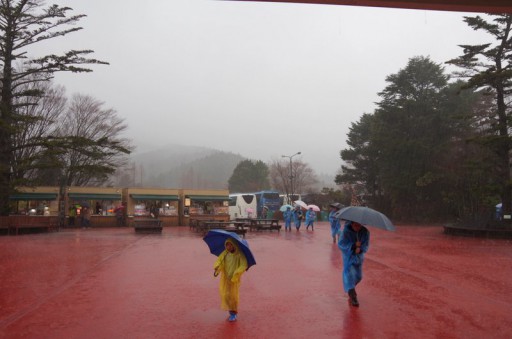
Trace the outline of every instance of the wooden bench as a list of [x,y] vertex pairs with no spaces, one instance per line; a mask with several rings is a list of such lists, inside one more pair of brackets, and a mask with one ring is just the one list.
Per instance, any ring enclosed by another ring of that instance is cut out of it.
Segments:
[[133,221],[134,225],[135,232],[138,233],[161,233],[162,231],[162,224],[161,220],[157,219],[152,219],[149,218],[145,219],[136,219]]
[[59,227],[58,220],[54,217],[37,216],[35,217],[13,218],[9,226],[8,233],[18,235],[20,229],[28,229],[33,230],[37,229],[39,230],[54,231],[58,231]]
[[9,234],[10,230],[9,226],[7,225],[0,224],[0,233],[6,232],[4,233]]

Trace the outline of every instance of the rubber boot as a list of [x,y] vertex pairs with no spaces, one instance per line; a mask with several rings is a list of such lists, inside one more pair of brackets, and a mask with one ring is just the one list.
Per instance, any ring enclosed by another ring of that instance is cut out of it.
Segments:
[[348,292],[349,297],[350,301],[350,304],[355,307],[358,307],[359,305],[358,299],[357,298],[357,294],[355,290],[356,289],[350,289]]

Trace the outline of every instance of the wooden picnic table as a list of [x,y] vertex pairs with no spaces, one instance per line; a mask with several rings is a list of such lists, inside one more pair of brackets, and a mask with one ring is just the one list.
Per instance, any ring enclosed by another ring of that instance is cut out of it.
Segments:
[[188,223],[191,229],[197,228],[196,227],[196,226],[200,226],[201,223],[205,221],[208,222],[225,222],[229,221],[229,217],[227,216],[213,215],[199,215],[195,216],[191,216],[189,217],[189,221]]
[[252,219],[253,221],[253,218],[243,217],[238,217],[234,219],[239,222],[243,222],[247,224],[249,224]]
[[[281,225],[279,225],[279,220],[277,219],[270,219],[248,218],[244,218],[244,222],[248,225],[251,231],[256,230],[276,230],[280,231],[281,227]],[[238,222],[238,217],[237,220]]]
[[197,231],[201,231],[205,233],[212,229],[220,229],[240,234],[245,238],[246,229],[244,228],[245,224],[244,222],[236,221],[214,221],[216,220],[210,221],[203,220],[198,222],[198,223],[195,227]]

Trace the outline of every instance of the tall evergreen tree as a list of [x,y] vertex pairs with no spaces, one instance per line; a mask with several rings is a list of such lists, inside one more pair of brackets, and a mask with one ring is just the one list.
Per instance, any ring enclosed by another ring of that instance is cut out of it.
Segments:
[[22,186],[36,184],[48,184],[45,182],[38,182],[37,178],[41,171],[49,171],[53,173],[47,178],[58,182],[59,175],[55,175],[55,161],[52,160],[53,156],[42,145],[41,141],[55,134],[56,123],[64,113],[67,101],[64,88],[60,86],[54,86],[50,81],[42,83],[35,81],[26,83],[25,87],[27,92],[32,90],[36,93],[45,93],[40,98],[38,95],[32,96],[25,96],[17,99],[19,119],[17,119],[13,137],[14,160],[12,165],[13,183],[17,186]]
[[[372,140],[372,131],[374,127],[374,114],[365,114],[362,115],[359,121],[352,124],[347,135],[347,144],[350,147],[341,151],[340,155],[345,164],[341,166],[341,173],[336,176],[335,181],[337,185],[348,184],[357,186],[360,191],[368,197],[370,203],[375,207],[380,209],[384,209],[383,193],[380,184],[379,173],[378,148]],[[359,187],[363,187],[362,191]]]
[[494,112],[491,96],[486,95],[485,91],[474,91],[470,89],[461,91],[460,88],[465,85],[460,81],[449,85],[448,90],[448,103],[447,110],[452,117],[451,122],[452,137],[449,146],[441,159],[437,160],[443,176],[442,180],[441,193],[447,216],[454,216],[466,225],[482,223],[486,224],[494,213],[494,207],[499,200],[500,186],[500,176],[496,166],[498,156],[486,146],[483,136],[488,134]]
[[387,77],[388,86],[379,94],[382,98],[375,113],[375,122],[371,141],[378,146],[378,154],[379,178],[383,189],[392,202],[394,213],[407,218],[415,218],[427,215],[439,207],[440,197],[440,173],[436,160],[440,159],[451,137],[446,112],[446,89],[448,78],[441,66],[433,62],[427,57],[415,57],[410,59],[406,67],[398,72]]
[[396,214],[408,213],[412,216],[418,213],[416,206],[438,201],[438,197],[435,184],[439,182],[440,176],[433,160],[440,155],[450,136],[446,129],[444,104],[446,96],[444,92],[448,78],[441,67],[425,57],[411,58],[406,67],[398,72],[387,77],[388,86],[379,94],[382,98],[374,115],[364,114],[358,123],[352,124],[347,141],[349,148],[341,151],[341,156],[347,165],[342,165],[342,173],[336,177],[336,184],[348,183],[364,187],[365,193],[373,206],[386,210],[391,200]]
[[50,80],[55,72],[65,71],[78,72],[88,72],[92,70],[80,66],[86,64],[106,63],[85,57],[93,51],[89,50],[73,50],[60,55],[53,54],[35,58],[29,59],[27,55],[28,49],[35,44],[63,36],[82,29],[75,25],[85,15],[68,15],[72,8],[53,5],[46,7],[44,0],[16,0],[8,1],[0,0],[0,63],[2,67],[0,97],[0,215],[7,215],[9,211],[9,196],[14,187],[13,176],[13,165],[15,153],[13,146],[13,140],[18,122],[23,117],[19,114],[16,100],[24,96],[43,95],[33,91],[25,92],[23,86],[26,82],[37,80],[43,82]]
[[237,165],[228,181],[228,187],[231,192],[254,192],[270,188],[269,179],[269,167],[262,161],[243,160]]
[[476,45],[460,45],[463,49],[463,55],[447,62],[463,69],[456,74],[468,80],[467,88],[480,89],[485,90],[488,94],[493,96],[495,105],[494,116],[489,122],[492,129],[484,138],[488,148],[494,152],[497,160],[495,165],[500,177],[501,195],[503,206],[503,214],[512,215],[512,174],[510,170],[510,154],[512,146],[509,130],[512,126],[511,111],[507,104],[512,88],[512,14],[489,14],[488,19],[479,16],[469,17],[464,17],[464,21],[474,30],[482,31],[490,35],[495,41],[491,43]]

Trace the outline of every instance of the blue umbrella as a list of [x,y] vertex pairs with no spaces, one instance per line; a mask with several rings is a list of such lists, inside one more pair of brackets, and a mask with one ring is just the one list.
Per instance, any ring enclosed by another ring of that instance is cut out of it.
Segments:
[[210,230],[204,237],[203,239],[209,247],[212,254],[219,256],[225,249],[225,242],[228,238],[232,239],[237,243],[238,247],[244,254],[246,258],[248,266],[247,271],[251,266],[256,264],[255,259],[250,249],[247,241],[234,232],[230,232],[222,230]]
[[377,227],[385,230],[394,231],[395,228],[391,221],[382,213],[367,207],[359,206],[349,206],[340,210],[333,215],[339,219],[356,222],[363,225]]
[[292,206],[288,204],[284,204],[286,205],[282,205],[279,210],[282,212],[285,212],[288,208],[293,209],[293,206]]

